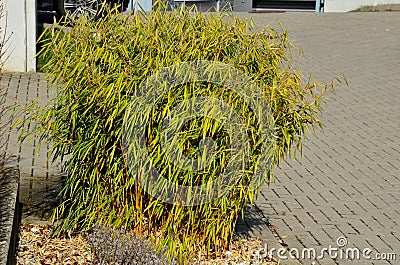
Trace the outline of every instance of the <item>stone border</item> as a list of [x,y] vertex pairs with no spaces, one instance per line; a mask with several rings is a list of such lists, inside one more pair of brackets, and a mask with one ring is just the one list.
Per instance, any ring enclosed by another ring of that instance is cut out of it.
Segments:
[[19,202],[19,170],[14,168],[7,168],[0,172],[0,243],[0,265],[8,265],[15,264],[15,254],[18,241],[18,234],[21,220],[22,208]]

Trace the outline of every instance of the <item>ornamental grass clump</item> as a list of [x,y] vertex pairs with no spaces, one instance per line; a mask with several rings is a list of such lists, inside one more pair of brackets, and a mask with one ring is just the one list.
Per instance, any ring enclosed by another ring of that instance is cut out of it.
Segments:
[[[61,202],[53,217],[61,220],[55,232],[90,230],[95,224],[125,229],[150,238],[169,258],[187,263],[192,261],[198,251],[220,251],[228,247],[233,234],[236,221],[246,204],[252,202],[260,187],[252,185],[252,178],[263,159],[269,159],[275,165],[294,148],[300,148],[306,129],[320,124],[317,117],[325,88],[311,81],[304,85],[300,73],[290,66],[290,43],[286,31],[278,31],[268,27],[259,32],[254,30],[252,22],[228,13],[199,13],[195,9],[166,11],[161,3],[151,13],[138,12],[133,15],[122,15],[109,11],[104,18],[94,21],[82,19],[66,31],[53,26],[44,33],[42,56],[47,61],[43,68],[47,72],[56,96],[49,104],[42,108],[31,109],[30,120],[36,123],[34,133],[48,140],[55,158],[64,158],[66,175],[64,186],[60,194]],[[179,168],[166,155],[164,122],[171,113],[175,113],[181,102],[190,104],[190,98],[217,98],[230,106],[241,120],[249,140],[249,155],[239,176],[228,191],[216,199],[195,204],[171,203],[149,194],[139,182],[138,176],[145,177],[147,163],[141,163],[136,149],[122,142],[136,135],[124,135],[124,124],[129,127],[142,113],[131,102],[152,90],[140,90],[141,84],[163,69],[186,62],[215,62],[229,66],[245,74],[261,92],[262,98],[270,106],[263,110],[251,109],[244,98],[231,88],[205,81],[182,83],[161,94],[151,109],[145,109],[150,116],[148,122],[144,124],[145,141],[141,142],[148,153],[148,162],[166,179],[177,185],[207,186],[210,180],[217,180],[230,162],[236,159],[230,147],[233,141],[229,131],[214,113],[214,118],[197,116],[184,120],[176,138],[178,148],[189,160],[206,154],[199,149],[212,149],[212,161],[197,172]],[[261,130],[256,118],[259,113],[270,113],[268,124],[268,148],[263,152]],[[272,180],[272,167],[261,175],[262,182]],[[129,110],[130,119],[125,118]],[[131,152],[127,159],[127,149]]]

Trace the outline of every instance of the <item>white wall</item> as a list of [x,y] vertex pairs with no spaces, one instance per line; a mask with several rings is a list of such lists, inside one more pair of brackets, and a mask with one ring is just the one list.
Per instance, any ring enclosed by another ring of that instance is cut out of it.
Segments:
[[354,10],[359,8],[363,6],[375,6],[381,4],[400,4],[400,0],[325,0],[324,8],[324,12],[345,12]]
[[17,71],[21,72],[36,71],[36,62],[35,58],[36,50],[36,0],[0,0],[5,5],[6,16],[0,20],[0,25],[3,30],[7,23],[7,35],[11,37],[8,43],[6,52],[9,57],[4,66],[2,71]]
[[135,10],[142,10],[147,12],[151,11],[153,2],[152,0],[130,0],[127,10],[132,11],[134,6],[135,8]]

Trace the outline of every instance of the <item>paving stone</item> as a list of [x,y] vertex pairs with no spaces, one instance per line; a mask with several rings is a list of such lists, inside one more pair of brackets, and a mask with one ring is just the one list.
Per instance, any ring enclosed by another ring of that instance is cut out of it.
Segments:
[[[62,175],[59,169],[59,162],[52,164],[47,163],[48,150],[47,146],[42,146],[39,152],[37,148],[38,140],[36,137],[28,137],[26,141],[20,146],[18,142],[19,133],[16,129],[12,129],[4,136],[7,140],[6,150],[9,154],[13,154],[16,157],[12,164],[19,168],[21,176],[20,183],[20,201],[24,204],[23,211],[23,222],[28,216],[32,223],[46,220],[52,210],[57,203],[56,196],[60,189],[62,181],[61,179]],[[0,76],[0,85],[6,88],[6,105],[18,104],[20,106],[25,106],[30,102],[39,98],[44,100],[40,103],[43,104],[49,99],[47,83],[44,79],[44,74],[38,73],[2,73]],[[18,114],[12,119],[14,123],[18,118],[22,118],[21,114]],[[52,175],[56,177],[48,178]]]

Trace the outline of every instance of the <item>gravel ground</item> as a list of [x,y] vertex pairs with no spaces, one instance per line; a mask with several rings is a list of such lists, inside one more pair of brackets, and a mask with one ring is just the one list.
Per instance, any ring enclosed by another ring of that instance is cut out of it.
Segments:
[[[69,264],[91,264],[92,257],[89,245],[87,239],[82,235],[73,235],[63,238],[51,238],[49,234],[52,227],[49,225],[41,225],[23,224],[21,227],[19,247],[17,253],[17,264],[22,265]],[[263,245],[261,241],[257,239],[241,239],[237,238],[233,243],[230,250],[225,252],[223,256],[218,256],[213,254],[208,258],[201,254],[199,260],[196,264],[204,265],[213,264],[240,264],[244,265],[251,264],[276,265],[276,262],[268,258],[260,259],[259,251],[262,250]]]

